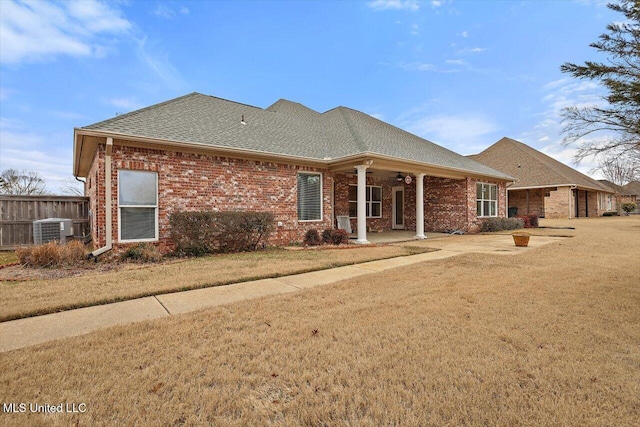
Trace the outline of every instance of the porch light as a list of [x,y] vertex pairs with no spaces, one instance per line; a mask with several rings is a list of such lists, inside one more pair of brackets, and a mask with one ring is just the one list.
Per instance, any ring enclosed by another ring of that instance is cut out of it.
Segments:
[[397,182],[403,182],[404,178],[404,177],[399,171],[396,177]]

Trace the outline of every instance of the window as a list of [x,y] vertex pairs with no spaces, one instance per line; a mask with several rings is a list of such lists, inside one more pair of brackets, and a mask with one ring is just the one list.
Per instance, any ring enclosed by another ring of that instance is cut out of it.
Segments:
[[497,216],[497,185],[493,184],[477,183],[477,217],[493,217]]
[[119,241],[149,241],[158,239],[158,227],[157,214],[158,202],[157,173],[153,172],[125,170],[120,170],[118,175],[119,237]]
[[322,221],[322,175],[317,173],[299,173],[297,179],[297,192],[298,198],[297,203],[298,221]]
[[[378,186],[366,186],[366,218],[382,218],[382,187]],[[357,218],[357,185],[349,185],[349,216],[353,218]]]

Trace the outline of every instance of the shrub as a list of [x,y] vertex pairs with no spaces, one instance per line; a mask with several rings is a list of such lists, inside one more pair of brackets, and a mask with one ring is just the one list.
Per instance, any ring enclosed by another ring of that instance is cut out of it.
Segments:
[[614,211],[608,211],[603,213],[603,216],[607,217],[612,216],[618,216],[618,213]]
[[345,244],[349,243],[349,239],[348,234],[345,229],[325,229],[322,233],[322,243],[327,244],[332,244],[336,245]]
[[349,237],[347,232],[343,229],[336,229],[331,231],[333,231],[331,238],[331,241],[334,245],[347,244],[349,243]]
[[64,245],[60,245],[53,241],[45,244],[19,248],[15,251],[20,263],[29,267],[52,268],[63,266],[76,266],[82,264],[86,259],[85,249],[83,243],[79,241],[72,241]]
[[499,218],[486,218],[481,221],[480,228],[480,232],[495,232],[499,231],[520,229],[524,227],[524,220],[520,218]]
[[526,215],[518,217],[524,221],[524,228],[537,228],[539,225],[539,220],[537,215]]
[[320,245],[321,241],[320,236],[317,230],[315,229],[309,229],[305,234],[304,241],[303,239],[303,244],[307,246],[315,246]]
[[129,261],[143,263],[160,262],[164,258],[156,246],[148,243],[140,243],[129,247],[121,254],[120,259],[122,261]]
[[235,252],[255,250],[266,241],[274,229],[274,214],[267,212],[241,212],[231,211],[229,212],[180,212],[172,214],[169,220],[171,229],[170,234],[172,239],[176,245],[176,254],[196,256],[218,252]]
[[635,210],[637,206],[636,203],[631,202],[629,203],[623,203],[622,206],[621,206],[626,215],[628,215],[633,211]]
[[61,247],[62,251],[63,262],[68,265],[78,265],[83,263],[87,260],[86,255],[85,247],[84,243],[78,240],[74,240]]

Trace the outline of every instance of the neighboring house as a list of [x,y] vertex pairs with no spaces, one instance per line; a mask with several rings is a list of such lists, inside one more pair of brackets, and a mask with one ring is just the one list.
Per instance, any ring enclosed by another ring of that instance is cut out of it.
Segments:
[[640,213],[640,181],[631,181],[622,187],[625,197],[621,199],[621,203],[636,203],[636,208],[632,213]]
[[613,208],[609,211],[619,214],[623,213],[621,207],[623,203],[631,202],[635,201],[635,196],[629,195],[623,186],[614,183],[608,180],[602,179],[598,181],[613,190],[615,202]]
[[74,176],[86,178],[85,191],[90,198],[91,218],[95,244],[109,248],[113,245],[145,241],[171,246],[169,219],[171,212],[245,210],[274,212],[277,226],[272,243],[284,244],[301,240],[308,229],[336,228],[338,217],[356,230],[358,243],[367,243],[367,229],[386,230],[396,229],[415,230],[417,238],[424,238],[424,231],[443,231],[449,229],[476,231],[481,217],[506,216],[506,186],[511,177],[356,110],[340,106],[321,114],[298,103],[281,100],[264,109],[197,93],[184,96],[74,130]]
[[540,217],[555,218],[597,217],[608,211],[615,210],[614,191],[603,184],[552,158],[518,141],[504,137],[481,153],[468,157],[516,178],[515,182],[507,188],[509,209],[514,212],[517,207],[517,215],[535,214]]

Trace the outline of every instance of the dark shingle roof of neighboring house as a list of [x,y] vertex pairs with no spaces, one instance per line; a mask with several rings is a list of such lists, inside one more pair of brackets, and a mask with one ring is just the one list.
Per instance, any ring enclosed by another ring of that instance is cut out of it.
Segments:
[[623,187],[612,182],[608,180],[602,179],[601,179],[597,181],[608,187],[614,192],[620,194],[625,194],[625,191]]
[[632,181],[623,186],[624,192],[624,194],[629,195],[633,195],[640,196],[640,181]]
[[505,137],[500,140],[479,154],[468,156],[517,179],[508,189],[565,186],[569,185],[605,192],[613,192],[613,190],[601,183],[558,161],[518,141]]
[[[275,154],[314,160],[334,160],[365,153],[382,155],[398,159],[428,164],[508,180],[512,178],[507,175],[363,113],[346,107],[338,107],[323,113],[319,113],[300,104],[282,99],[264,109],[197,93],[193,93],[78,129],[108,132],[128,136],[149,138],[167,141],[204,144],[212,147],[242,149],[259,153]],[[245,124],[240,123],[243,116]]]

